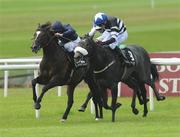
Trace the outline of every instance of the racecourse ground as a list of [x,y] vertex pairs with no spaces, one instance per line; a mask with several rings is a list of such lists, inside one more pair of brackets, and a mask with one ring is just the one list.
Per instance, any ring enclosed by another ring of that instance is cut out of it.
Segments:
[[[76,29],[78,34],[82,35],[90,31],[92,25],[93,15],[99,11],[108,13],[109,15],[113,15],[122,18],[126,24],[129,33],[129,37],[126,43],[128,44],[133,43],[138,44],[142,46],[150,52],[171,51],[175,51],[180,50],[180,7],[180,0],[153,0],[155,4],[154,8],[151,8],[151,0],[102,0],[43,0],[0,0],[0,57],[17,57],[34,56],[30,49],[32,43],[31,38],[32,38],[38,23],[44,23],[48,21],[62,20],[63,23],[69,23]],[[42,53],[36,54],[41,56]]]
[[89,106],[85,113],[81,113],[77,111],[77,110],[83,101],[87,93],[87,89],[78,87],[75,92],[75,98],[74,105],[69,115],[68,120],[64,123],[60,123],[59,120],[63,113],[65,109],[66,103],[67,98],[65,94],[64,87],[62,93],[64,94],[60,97],[57,97],[55,89],[48,92],[44,98],[42,103],[41,114],[40,119],[35,119],[34,111],[33,106],[31,89],[27,88],[10,88],[9,92],[9,96],[6,98],[3,97],[3,91],[1,88],[0,93],[0,137],[180,137],[180,131],[179,129],[180,125],[180,114],[179,97],[167,97],[166,101],[160,102],[155,101],[155,110],[148,113],[148,116],[145,118],[142,117],[142,107],[138,105],[138,108],[140,111],[139,115],[135,116],[131,111],[130,107],[131,99],[123,97],[117,99],[122,103],[122,107],[117,110],[116,117],[116,122],[114,123],[111,122],[111,115],[110,111],[104,111],[104,119],[99,121],[95,121],[94,116],[90,112]]

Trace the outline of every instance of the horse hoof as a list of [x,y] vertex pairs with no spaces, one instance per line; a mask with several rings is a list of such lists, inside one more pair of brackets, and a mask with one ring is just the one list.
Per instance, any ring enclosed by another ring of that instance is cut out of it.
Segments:
[[119,103],[116,103],[116,108],[115,106],[116,110],[118,108],[123,104]]
[[144,112],[143,117],[147,117],[147,113],[145,113]]
[[63,123],[67,120],[65,119],[61,119],[60,122]]
[[95,121],[99,121],[100,119],[99,118],[95,118]]
[[165,100],[165,96],[158,96],[160,97],[156,100],[161,101]]
[[41,106],[39,103],[35,103],[34,108],[38,110],[42,107]]
[[80,112],[85,112],[86,107],[85,109],[85,107],[81,107],[77,110]]
[[132,109],[133,112],[136,116],[139,112],[138,109],[134,108],[135,109]]

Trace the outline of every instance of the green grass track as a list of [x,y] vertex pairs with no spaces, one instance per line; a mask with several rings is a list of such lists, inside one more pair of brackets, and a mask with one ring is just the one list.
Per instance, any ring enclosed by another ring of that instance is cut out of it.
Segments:
[[62,96],[57,98],[56,89],[48,91],[44,98],[42,104],[40,120],[35,118],[35,112],[33,108],[32,94],[31,89],[27,88],[10,88],[9,92],[9,96],[6,98],[3,97],[3,91],[1,88],[0,91],[0,137],[180,137],[180,131],[179,129],[180,125],[180,109],[179,105],[180,101],[178,97],[167,97],[166,101],[160,102],[155,101],[155,111],[149,111],[147,118],[142,117],[143,106],[137,106],[140,112],[138,115],[134,115],[131,111],[130,106],[131,102],[131,98],[127,98],[123,97],[118,98],[118,102],[122,102],[122,107],[117,110],[116,115],[116,122],[114,123],[111,122],[111,112],[104,109],[104,119],[99,121],[95,121],[94,116],[90,112],[89,106],[86,112],[82,113],[77,111],[79,107],[84,100],[87,93],[87,89],[78,87],[75,92],[75,97],[74,104],[69,115],[68,120],[64,123],[59,122],[60,119],[65,109],[66,103],[67,98],[65,93],[65,89],[63,87]]

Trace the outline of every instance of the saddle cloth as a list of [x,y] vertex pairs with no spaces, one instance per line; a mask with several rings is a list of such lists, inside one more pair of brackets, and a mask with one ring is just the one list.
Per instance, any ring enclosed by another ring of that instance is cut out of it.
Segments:
[[117,48],[120,48],[122,52],[123,56],[124,56],[130,61],[135,63],[136,64],[137,63],[135,57],[133,53],[130,49],[125,46],[127,45],[121,44],[117,46],[119,47]]

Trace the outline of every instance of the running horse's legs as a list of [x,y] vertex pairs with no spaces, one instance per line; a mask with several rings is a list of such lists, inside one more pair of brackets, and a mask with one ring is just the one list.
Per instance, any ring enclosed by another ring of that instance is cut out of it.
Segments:
[[68,85],[67,88],[67,93],[68,97],[66,110],[65,111],[61,119],[61,122],[64,122],[67,118],[71,108],[73,106],[74,100],[74,90],[77,85],[78,84],[70,84],[72,85]]
[[[48,90],[54,87],[59,85],[59,80],[57,76],[55,76],[52,78],[51,79],[42,89],[42,91],[40,95],[37,99],[36,101],[34,98],[38,96],[34,95],[33,96],[34,96],[33,99],[35,100],[35,109],[40,109],[41,106],[40,103],[41,102],[44,95]],[[36,84],[32,83],[34,84],[33,87],[33,94],[34,94],[34,85]]]
[[87,95],[85,102],[84,102],[78,110],[78,111],[83,112],[86,110],[89,100],[92,98],[92,93],[90,91]]

